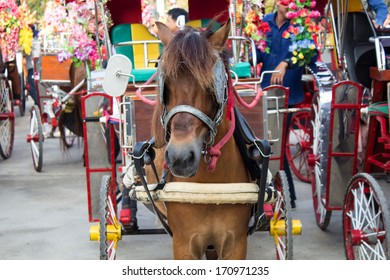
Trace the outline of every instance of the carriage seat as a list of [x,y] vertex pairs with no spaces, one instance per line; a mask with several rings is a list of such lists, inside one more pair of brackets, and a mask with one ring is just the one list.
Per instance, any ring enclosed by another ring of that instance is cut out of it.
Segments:
[[[135,82],[145,82],[157,71],[156,62],[161,53],[162,45],[157,43],[153,43],[147,44],[147,52],[145,53],[143,44],[120,46],[115,47],[115,44],[126,42],[143,41],[151,41],[159,39],[152,35],[144,25],[137,23],[125,23],[114,26],[111,30],[111,41],[117,54],[122,54],[129,58],[133,65],[132,73],[135,77]],[[132,78],[128,79],[131,83]]]
[[237,74],[238,78],[250,78],[251,76],[251,66],[249,62],[240,62],[230,65],[230,70]]
[[348,14],[346,29],[344,34],[345,54],[348,72],[351,80],[361,84],[368,88],[371,88],[370,67],[372,66],[376,66],[376,62],[375,47],[373,43],[369,42],[369,38],[374,36],[374,31],[371,26],[366,14],[362,12],[353,12]]
[[[186,25],[195,28],[204,28],[208,26],[212,21],[212,20],[208,18],[203,18],[205,19],[192,20],[187,22]],[[215,32],[217,30],[221,27],[221,24],[219,22],[215,21],[212,26],[212,30]]]

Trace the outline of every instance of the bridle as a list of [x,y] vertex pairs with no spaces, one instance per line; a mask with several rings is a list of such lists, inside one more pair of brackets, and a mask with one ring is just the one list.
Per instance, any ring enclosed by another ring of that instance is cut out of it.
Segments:
[[165,131],[165,140],[169,142],[169,128],[168,126],[172,117],[178,113],[188,113],[194,116],[203,122],[209,129],[209,135],[204,142],[204,152],[205,158],[214,142],[218,125],[222,122],[222,118],[228,99],[228,75],[223,61],[219,58],[214,66],[214,78],[213,89],[217,111],[215,117],[212,119],[203,112],[193,106],[187,105],[178,105],[168,111],[165,102],[164,97],[165,75],[161,68],[158,69],[158,95],[162,108],[161,123]]

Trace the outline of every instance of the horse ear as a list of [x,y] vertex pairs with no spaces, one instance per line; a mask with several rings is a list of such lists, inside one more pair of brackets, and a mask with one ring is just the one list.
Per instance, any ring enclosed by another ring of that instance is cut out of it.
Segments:
[[224,26],[223,26],[217,31],[208,39],[209,41],[213,46],[216,49],[220,52],[224,49],[231,29],[231,26],[230,19],[228,19]]
[[170,42],[173,37],[173,34],[168,27],[164,24],[158,21],[155,22],[155,23],[157,26],[158,30],[157,34],[160,39],[162,42],[165,47],[169,42]]

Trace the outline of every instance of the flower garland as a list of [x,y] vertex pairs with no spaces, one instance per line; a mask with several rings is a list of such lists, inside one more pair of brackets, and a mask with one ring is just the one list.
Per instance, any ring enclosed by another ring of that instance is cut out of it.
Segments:
[[19,13],[20,28],[19,35],[19,40],[18,44],[27,55],[30,55],[32,50],[33,40],[33,31],[31,27],[32,25],[36,23],[36,12],[31,12],[28,6],[27,5],[26,1],[22,1],[21,5],[18,7]]
[[5,1],[0,1],[0,49],[2,53],[3,59],[6,62],[15,60],[16,53],[19,46],[27,54],[31,54],[32,45],[33,41],[32,36],[32,32],[30,25],[35,23],[35,12],[31,13],[25,1],[22,1],[20,6],[17,5],[15,0],[9,0]]
[[0,48],[2,53],[3,59],[6,62],[11,61],[15,59],[16,51],[18,47],[18,39],[20,26],[19,19],[19,12],[18,7],[15,1],[2,1],[0,4]]
[[238,27],[238,33],[240,34],[242,29],[245,35],[253,39],[257,48],[259,48],[263,52],[269,53],[269,47],[266,46],[266,33],[270,31],[268,23],[263,21],[263,15],[262,10],[265,6],[261,0],[238,0],[235,8],[231,6],[231,10],[236,12],[235,16],[236,20],[236,24]]
[[283,38],[289,38],[292,42],[289,50],[292,54],[292,63],[302,66],[310,62],[316,54],[316,45],[312,34],[318,32],[318,26],[311,20],[320,17],[320,12],[312,9],[316,6],[315,0],[282,0],[282,4],[289,7],[286,17],[290,19],[291,24],[288,29],[288,30],[283,33]]
[[[106,14],[102,15],[99,11],[96,16],[95,4],[95,0],[80,0],[64,4],[64,0],[55,0],[47,2],[45,12],[44,19],[42,22],[42,36],[51,37],[55,38],[57,57],[60,62],[70,59],[77,67],[87,62],[94,68],[98,62],[100,57],[99,52],[99,47],[96,38],[100,41],[104,39],[103,15],[105,18],[109,29],[112,24],[111,16],[105,8]],[[107,1],[103,2],[105,6]],[[95,25],[97,20],[98,26]],[[62,33],[62,37],[58,35]]]
[[79,3],[75,2],[67,3],[66,9],[68,13],[68,20],[70,24],[70,30],[71,34],[69,40],[62,50],[58,54],[58,58],[60,62],[70,58],[74,62],[76,67],[87,61],[94,66],[99,58],[98,50],[96,42],[93,38],[95,29],[96,31],[94,1],[92,0],[88,0],[84,2]]

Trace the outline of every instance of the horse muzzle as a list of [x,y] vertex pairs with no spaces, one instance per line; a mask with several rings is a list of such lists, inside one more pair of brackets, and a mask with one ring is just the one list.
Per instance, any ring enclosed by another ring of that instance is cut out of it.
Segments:
[[184,178],[188,178],[194,176],[199,166],[200,160],[201,159],[202,141],[198,141],[175,143],[170,141],[167,146],[165,152],[165,161],[172,174],[176,177]]

